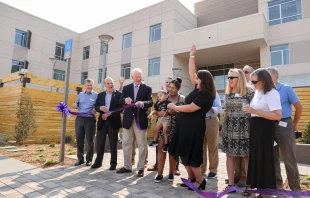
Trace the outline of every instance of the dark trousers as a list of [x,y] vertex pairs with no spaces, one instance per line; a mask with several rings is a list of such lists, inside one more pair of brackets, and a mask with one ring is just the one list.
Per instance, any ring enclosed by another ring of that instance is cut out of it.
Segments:
[[119,129],[117,129],[111,128],[110,122],[111,121],[107,120],[106,121],[102,123],[102,125],[100,129],[97,133],[96,140],[96,147],[97,157],[95,161],[96,165],[97,163],[101,165],[103,160],[105,145],[106,139],[107,134],[109,138],[111,156],[110,163],[110,165],[117,165],[117,149],[118,137],[118,133]]
[[84,142],[85,136],[87,141],[88,147],[88,149],[86,157],[86,161],[92,161],[93,156],[94,152],[94,137],[96,120],[95,117],[77,117],[76,119],[75,126],[76,132],[77,152],[77,157],[79,161],[84,161]]

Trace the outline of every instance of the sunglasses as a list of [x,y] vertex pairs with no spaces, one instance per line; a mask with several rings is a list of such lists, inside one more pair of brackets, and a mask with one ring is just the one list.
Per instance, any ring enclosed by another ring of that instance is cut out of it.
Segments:
[[242,71],[246,74],[251,73],[248,71],[244,70]]
[[256,84],[260,81],[259,80],[257,81],[251,81],[252,84]]
[[228,79],[232,80],[236,78],[237,78],[239,77],[229,76]]

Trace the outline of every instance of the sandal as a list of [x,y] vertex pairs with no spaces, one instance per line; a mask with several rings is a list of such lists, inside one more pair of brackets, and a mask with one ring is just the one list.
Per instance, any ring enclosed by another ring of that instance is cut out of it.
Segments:
[[251,193],[247,191],[247,190],[249,186],[246,186],[245,190],[242,192],[242,195],[245,196],[251,196]]
[[[224,189],[226,190],[230,187],[234,186],[236,185],[226,185],[228,186]],[[233,191],[232,191],[226,194],[235,193],[236,193],[236,190],[235,190]]]

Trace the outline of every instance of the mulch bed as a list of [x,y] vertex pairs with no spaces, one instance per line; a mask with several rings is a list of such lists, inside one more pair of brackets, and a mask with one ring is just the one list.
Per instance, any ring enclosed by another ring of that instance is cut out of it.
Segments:
[[[60,145],[55,143],[55,147],[50,147],[50,144],[30,144],[28,145],[20,145],[16,147],[19,149],[26,149],[26,151],[12,152],[8,152],[8,151],[4,149],[0,149],[0,154],[25,162],[38,167],[43,168],[59,166],[73,165],[76,161],[76,160],[68,158],[65,157],[64,162],[60,163],[59,164],[59,159]],[[67,156],[70,151],[75,155],[76,149],[73,145],[69,144],[65,144],[65,156],[66,154]],[[47,165],[45,161],[50,161],[51,163]],[[41,152],[37,151],[41,149]],[[3,146],[8,146],[6,145],[0,145]]]
[[[300,183],[302,191],[310,191],[310,176],[302,176],[301,174],[300,178],[301,184]],[[288,180],[286,180],[284,184],[284,189],[286,190],[290,190],[288,183]]]

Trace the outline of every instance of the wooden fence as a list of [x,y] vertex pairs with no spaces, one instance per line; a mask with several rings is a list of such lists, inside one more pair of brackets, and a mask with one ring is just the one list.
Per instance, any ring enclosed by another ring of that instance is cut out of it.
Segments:
[[[304,132],[306,128],[307,123],[310,121],[310,87],[297,87],[299,88],[294,88],[294,89],[300,100],[303,107],[303,110],[301,118],[299,122],[299,123],[298,127],[299,131]],[[292,111],[293,109],[292,120],[294,117],[295,110],[293,106]]]

